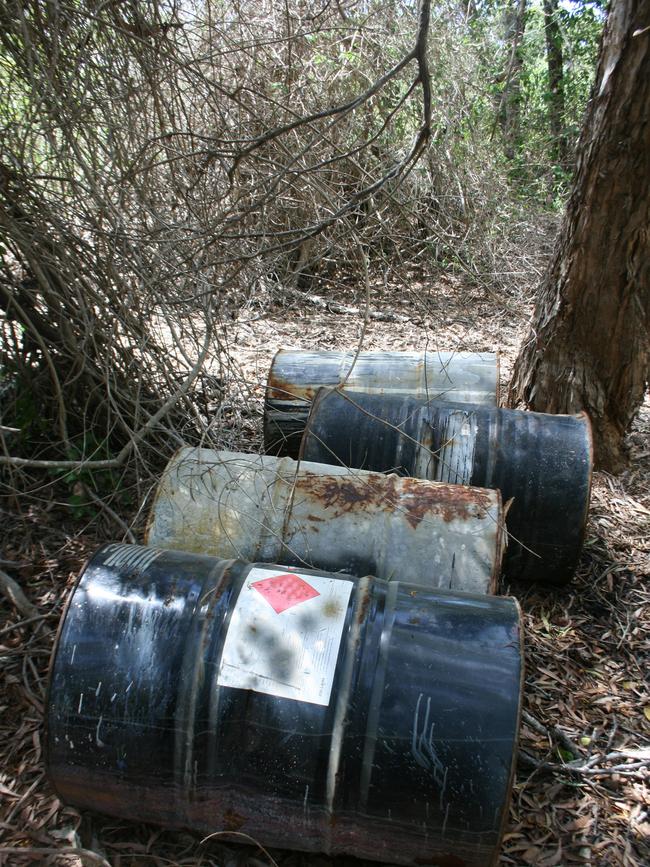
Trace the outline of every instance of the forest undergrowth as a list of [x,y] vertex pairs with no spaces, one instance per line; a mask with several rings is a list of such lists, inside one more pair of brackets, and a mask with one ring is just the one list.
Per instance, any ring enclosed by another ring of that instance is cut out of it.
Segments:
[[[42,723],[49,656],[67,596],[85,559],[104,541],[140,541],[153,489],[169,457],[184,442],[247,452],[261,452],[264,385],[272,356],[279,348],[501,351],[502,394],[525,335],[571,175],[571,157],[589,90],[604,11],[600,2],[401,3],[352,0],[323,4],[150,0],[116,3],[0,1],[0,183],[0,585],[0,864],[220,867],[326,867],[330,858],[263,849],[242,837],[237,844],[89,814],[60,803],[44,775]],[[526,677],[518,770],[500,864],[639,867],[649,862],[650,697],[647,680],[650,553],[650,405],[646,402],[629,437],[631,464],[621,476],[595,473],[585,547],[575,580],[561,591],[500,586],[521,602],[525,629]],[[561,37],[565,51],[563,110],[557,106],[546,62]]]
[[[519,586],[498,588],[519,598],[525,627],[526,675],[518,767],[500,864],[545,866],[578,864],[640,867],[648,862],[649,815],[650,703],[647,680],[650,553],[650,405],[645,404],[630,436],[630,468],[619,477],[595,473],[585,547],[575,580],[562,591]],[[72,504],[45,480],[15,502],[5,496],[0,506],[4,528],[3,565],[18,580],[36,611],[27,617],[3,599],[0,656],[4,674],[0,687],[0,791],[2,795],[0,863],[21,867],[28,864],[205,867],[212,865],[326,867],[332,859],[274,850],[269,853],[243,837],[235,844],[217,837],[202,845],[196,836],[82,812],[59,802],[44,773],[42,723],[48,660],[64,602],[84,561],[101,542],[126,538],[126,527],[140,541],[151,483],[124,476],[108,510],[85,498]],[[393,350],[422,349],[501,350],[502,387],[506,384],[531,308],[523,297],[516,306],[498,304],[484,290],[451,276],[415,273],[404,273],[401,293],[377,283],[371,291],[371,307],[393,315],[394,321],[369,319],[360,314],[330,312],[310,303],[245,309],[229,328],[230,349],[241,373],[237,388],[218,382],[205,407],[214,407],[213,444],[242,451],[260,451],[263,389],[271,357],[279,347],[333,349],[356,348]],[[352,288],[338,293],[333,302],[336,309],[357,307],[364,294]]]

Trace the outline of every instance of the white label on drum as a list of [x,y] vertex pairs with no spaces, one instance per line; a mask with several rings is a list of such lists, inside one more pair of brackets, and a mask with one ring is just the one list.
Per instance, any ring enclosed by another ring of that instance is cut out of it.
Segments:
[[279,568],[271,569],[255,567],[248,574],[233,610],[223,650],[217,684],[325,706],[329,704],[332,686],[353,582],[319,575],[309,575]]

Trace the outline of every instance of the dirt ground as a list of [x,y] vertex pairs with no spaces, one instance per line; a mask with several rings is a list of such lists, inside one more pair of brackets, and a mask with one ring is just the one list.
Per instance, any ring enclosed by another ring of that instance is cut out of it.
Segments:
[[[645,405],[629,438],[632,462],[620,477],[595,473],[585,547],[575,580],[561,592],[523,586],[499,587],[520,599],[525,626],[526,672],[518,770],[499,865],[618,865],[636,867],[650,863],[650,693],[648,688],[650,536],[650,405]],[[108,511],[75,507],[44,483],[16,502],[6,495],[0,503],[4,531],[0,566],[17,579],[39,612],[26,620],[5,600],[0,600],[0,864],[112,865],[116,867],[236,865],[298,867],[327,867],[333,859],[278,851],[216,839],[201,845],[198,836],[81,812],[60,803],[47,782],[43,765],[43,707],[48,658],[66,595],[87,555],[101,542],[119,540],[124,532]],[[396,313],[399,321],[386,321],[324,310],[310,303],[248,310],[223,334],[237,369],[225,386],[225,397],[216,401],[210,444],[245,451],[260,451],[263,388],[272,354],[280,347],[355,349],[360,339],[365,349],[452,349],[502,352],[502,385],[506,386],[516,351],[525,334],[530,305],[523,299],[510,299],[504,304],[453,279],[406,278],[403,286],[388,293],[382,288],[371,293],[369,310]],[[144,489],[139,486],[127,508],[126,498],[111,500],[114,513],[135,514],[135,534],[141,532],[144,511],[136,509]],[[364,308],[364,300],[351,291],[338,300]]]

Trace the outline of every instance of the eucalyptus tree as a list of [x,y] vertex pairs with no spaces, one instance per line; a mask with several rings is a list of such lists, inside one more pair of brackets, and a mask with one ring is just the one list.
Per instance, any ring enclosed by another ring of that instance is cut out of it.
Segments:
[[592,418],[597,464],[615,471],[624,464],[624,437],[643,399],[650,377],[650,128],[647,111],[650,104],[650,5],[644,0],[613,0],[604,32],[596,79],[578,148],[575,179],[551,264],[541,287],[531,329],[517,360],[511,387],[511,398],[539,411],[572,413],[585,409]]

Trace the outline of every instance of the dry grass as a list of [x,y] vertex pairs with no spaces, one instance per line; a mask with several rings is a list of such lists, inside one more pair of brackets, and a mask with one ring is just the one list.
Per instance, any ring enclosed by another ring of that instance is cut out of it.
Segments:
[[[619,478],[596,474],[584,553],[576,580],[561,593],[511,587],[521,601],[526,628],[525,720],[521,729],[521,757],[501,859],[502,865],[617,865],[639,867],[650,862],[649,774],[650,698],[647,681],[650,551],[650,406],[644,407],[630,439],[632,458],[629,470]],[[122,534],[109,512],[73,517],[65,501],[58,501],[52,488],[43,487],[22,498],[19,506],[5,499],[0,514],[5,533],[0,565],[18,580],[40,614],[26,622],[4,601],[0,626],[0,739],[0,864],[114,865],[121,867],[269,864],[268,858],[256,848],[215,841],[201,847],[197,837],[79,812],[60,803],[46,782],[42,761],[42,722],[45,679],[51,646],[65,597],[84,559],[98,543]],[[524,301],[507,311],[481,293],[449,279],[435,284],[405,276],[405,289],[393,297],[391,308],[410,319],[408,323],[368,322],[364,348],[401,349],[433,347],[504,351],[502,369],[505,382],[530,309]],[[228,332],[230,346],[245,377],[223,400],[207,395],[214,405],[213,442],[221,447],[260,450],[262,388],[272,354],[280,346],[339,348],[355,345],[363,327],[358,317],[332,314],[308,307],[243,313]],[[325,867],[332,859],[274,851],[273,856],[284,867]],[[374,308],[385,302],[379,289],[370,298]],[[358,302],[351,292],[345,303]]]

